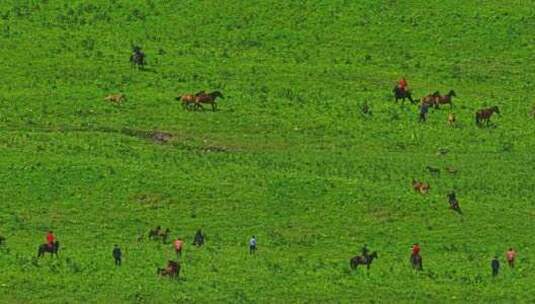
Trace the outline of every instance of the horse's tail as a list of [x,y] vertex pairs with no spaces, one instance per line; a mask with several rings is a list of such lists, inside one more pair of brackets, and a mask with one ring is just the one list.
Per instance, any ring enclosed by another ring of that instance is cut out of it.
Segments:
[[477,112],[475,115],[475,123],[478,124],[479,124],[479,116]]
[[176,101],[181,101],[182,97],[181,95],[177,96],[175,98]]

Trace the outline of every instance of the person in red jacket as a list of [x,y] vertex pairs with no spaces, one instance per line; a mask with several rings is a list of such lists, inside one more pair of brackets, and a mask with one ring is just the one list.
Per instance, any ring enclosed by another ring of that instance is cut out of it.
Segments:
[[399,82],[398,86],[401,91],[406,92],[408,91],[408,84],[406,79],[404,78],[406,77],[402,77],[399,81]]
[[412,248],[412,255],[415,256],[419,255],[420,249],[419,244],[417,243],[415,243]]
[[53,245],[55,241],[55,237],[52,231],[48,231],[47,235],[46,236],[46,240],[49,247],[53,247]]

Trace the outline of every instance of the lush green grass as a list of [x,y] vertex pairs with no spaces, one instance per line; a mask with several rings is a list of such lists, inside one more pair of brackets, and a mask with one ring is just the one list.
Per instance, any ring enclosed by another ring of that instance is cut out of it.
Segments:
[[[433,303],[448,302],[533,302],[535,252],[531,249],[535,214],[532,171],[535,142],[533,122],[528,115],[533,102],[535,5],[519,1],[313,1],[161,1],[157,0],[39,1],[4,0],[0,4],[0,53],[3,59],[0,83],[0,182],[0,233],[8,239],[0,253],[0,303],[138,302],[142,303],[195,302],[318,302]],[[417,107],[394,105],[390,91],[399,75],[406,75],[416,95],[456,89],[455,109],[459,122],[456,128],[446,126],[447,108],[430,112],[428,124],[417,123]],[[171,246],[135,239],[158,224],[172,229],[173,235],[187,239],[180,282],[156,278],[155,269],[174,256]],[[218,112],[186,112],[174,99],[175,95],[200,90],[220,89],[225,95]],[[505,269],[496,280],[490,277],[490,259],[512,245],[519,251],[517,270]],[[349,270],[348,261],[365,242],[380,255],[370,272]],[[58,260],[33,258],[48,229],[54,229],[63,246]],[[498,105],[503,115],[493,117],[494,127],[479,128],[474,125],[474,112],[482,106]],[[131,43],[140,44],[148,56],[148,72],[131,70],[128,59]],[[415,274],[408,265],[410,244],[421,243],[425,272]],[[447,209],[446,193],[455,188],[465,215],[460,216]],[[412,178],[428,181],[433,189],[425,196],[414,193],[409,186]],[[459,168],[458,175],[429,176],[424,166]],[[201,227],[209,237],[206,246],[200,249],[190,246],[195,230]],[[124,265],[116,270],[110,253],[116,242],[125,250]],[[104,95],[123,91],[129,98],[121,107],[104,102]],[[167,131],[175,136],[171,142],[158,145],[147,136],[154,131]],[[247,242],[252,234],[257,235],[260,247],[256,256],[248,256]],[[357,107],[368,100],[374,116],[364,118]],[[441,147],[450,150],[445,156],[436,154]]]

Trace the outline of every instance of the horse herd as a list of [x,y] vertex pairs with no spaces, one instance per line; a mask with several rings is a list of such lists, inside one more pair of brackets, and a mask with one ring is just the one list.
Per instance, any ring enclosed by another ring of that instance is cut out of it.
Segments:
[[[441,105],[445,105],[448,104],[451,110],[453,107],[452,98],[457,96],[455,90],[451,90],[445,95],[441,95],[439,91],[435,91],[434,93],[423,96],[420,100],[420,107],[423,108],[434,107],[435,109],[439,109]],[[488,126],[490,122],[490,119],[494,113],[500,114],[499,108],[496,105],[491,107],[481,109],[475,112],[475,119],[476,125],[480,126],[484,123]],[[412,93],[408,90],[403,90],[397,86],[391,91],[394,93],[394,98],[397,103],[400,99],[402,103],[407,99],[413,104],[417,104],[417,101],[412,97]],[[456,121],[455,115],[453,113],[449,113],[448,118],[448,124],[454,125]]]

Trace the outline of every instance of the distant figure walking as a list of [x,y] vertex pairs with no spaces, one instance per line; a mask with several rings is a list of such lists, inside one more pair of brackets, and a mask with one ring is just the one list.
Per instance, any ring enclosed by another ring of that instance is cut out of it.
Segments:
[[112,252],[112,255],[114,259],[115,263],[116,266],[120,266],[122,263],[122,254],[121,250],[117,244],[113,246],[115,247],[114,248]]
[[249,249],[250,254],[254,254],[256,252],[257,246],[257,241],[254,235],[253,235],[249,242],[249,247],[250,251]]
[[456,118],[455,113],[449,113],[448,116],[448,125],[451,126],[455,126],[456,122]]
[[426,103],[422,103],[420,107],[419,123],[420,122],[426,122],[429,106],[430,105]]
[[175,254],[176,252],[177,257],[182,255],[182,251],[184,243],[180,238],[177,238],[174,242]]
[[420,247],[418,243],[415,243],[412,248],[411,250],[411,254],[410,261],[413,268],[420,271],[423,270],[422,259],[422,258],[420,254]]
[[447,195],[449,204],[451,209],[459,213],[462,213],[460,207],[459,203],[456,197],[456,193],[453,191],[452,191]]
[[510,249],[506,252],[506,258],[508,263],[511,268],[514,268],[515,260],[517,255],[516,251],[512,248],[508,248]]
[[201,230],[202,229],[198,229],[194,237],[193,245],[200,247],[201,246],[205,243],[204,242],[205,237]]
[[499,261],[497,256],[495,256],[491,262],[492,273],[493,277],[497,276],[499,271],[500,265]]
[[132,65],[132,67],[142,70],[144,69],[144,60],[145,56],[144,52],[142,52],[140,47],[138,46],[134,46],[133,49],[132,53],[130,57],[130,61]]

